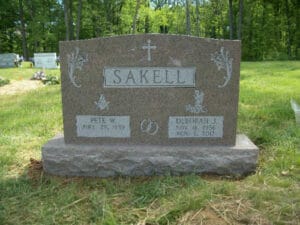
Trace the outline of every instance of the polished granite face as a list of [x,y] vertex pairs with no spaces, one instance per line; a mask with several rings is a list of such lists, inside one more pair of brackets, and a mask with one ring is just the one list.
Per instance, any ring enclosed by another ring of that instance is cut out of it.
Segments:
[[236,133],[239,87],[240,55],[240,42],[200,38],[188,36],[148,34],[122,36],[76,41],[60,42],[60,54],[62,78],[62,92],[64,131],[65,143],[132,144],[173,145],[235,145]]

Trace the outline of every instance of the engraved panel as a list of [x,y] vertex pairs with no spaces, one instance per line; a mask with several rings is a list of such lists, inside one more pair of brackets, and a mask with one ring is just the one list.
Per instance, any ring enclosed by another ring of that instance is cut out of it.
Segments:
[[105,67],[103,72],[105,80],[104,81],[104,87],[125,88],[153,87],[195,87],[195,77],[196,67]]
[[224,120],[223,116],[173,116],[169,117],[168,132],[169,138],[197,138],[201,137],[206,138],[223,138],[223,120]]
[[129,138],[130,136],[130,117],[128,116],[103,116],[81,115],[77,115],[76,117],[77,135],[79,137],[100,137],[123,138]]

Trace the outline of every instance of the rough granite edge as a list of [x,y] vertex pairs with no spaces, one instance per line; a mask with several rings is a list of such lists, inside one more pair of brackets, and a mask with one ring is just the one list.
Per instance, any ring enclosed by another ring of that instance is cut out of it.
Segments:
[[242,176],[254,172],[256,168],[259,149],[251,141],[247,136],[240,134],[236,137],[236,146],[177,146],[135,145],[109,144],[102,145],[72,144],[65,144],[63,135],[58,135],[52,139],[42,147],[42,158],[44,171],[50,174],[65,176],[79,176],[100,177],[123,176],[134,176],[169,175],[179,175],[193,173],[197,174],[210,173],[222,175],[229,175]]

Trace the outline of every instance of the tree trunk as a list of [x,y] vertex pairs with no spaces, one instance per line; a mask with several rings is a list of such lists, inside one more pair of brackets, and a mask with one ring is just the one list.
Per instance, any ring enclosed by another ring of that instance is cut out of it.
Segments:
[[296,5],[295,9],[296,15],[296,32],[295,39],[296,43],[295,54],[297,60],[299,60],[300,58],[300,1],[298,1],[300,0],[296,1]]
[[23,56],[26,61],[28,60],[28,52],[26,36],[25,24],[24,17],[23,4],[23,0],[19,0],[19,15],[21,23],[21,28],[22,42]]
[[140,6],[140,0],[136,0],[136,4],[135,13],[133,19],[132,30],[132,34],[135,34],[136,30],[136,24],[138,13]]
[[196,0],[196,33],[198,34],[196,34],[199,38],[200,34],[200,7],[199,0]]
[[238,28],[238,39],[241,40],[242,38],[242,27],[243,11],[243,0],[239,0],[239,13]]
[[[32,21],[36,20],[35,19],[35,6],[33,1],[28,0],[26,1],[28,6],[30,6],[30,16]],[[36,52],[37,52],[38,44],[38,42],[35,34],[33,38],[34,42],[33,51]],[[30,31],[33,32],[33,33],[37,31],[35,30]]]
[[69,0],[69,26],[70,36],[70,40],[74,40],[74,36],[73,21],[73,0]]
[[285,0],[286,15],[287,21],[287,53],[289,58],[291,58],[291,41],[292,43],[291,38],[291,28],[290,13],[288,0]]
[[150,29],[150,21],[149,16],[148,14],[145,18],[145,33],[149,33]]
[[179,18],[178,13],[179,15],[178,8],[178,0],[174,1],[174,6],[176,4],[175,8],[176,18],[176,34],[180,33],[179,32]]
[[14,40],[14,35],[12,31],[9,31],[9,47],[10,51],[8,52],[13,52],[14,50],[14,42],[13,44]]
[[80,34],[81,18],[82,4],[82,0],[78,0],[78,5],[77,16],[76,31],[76,39],[79,40]]
[[253,49],[254,38],[252,37],[254,36],[253,33],[253,19],[254,21],[253,15],[250,15],[249,18],[250,23],[248,27],[249,32],[249,36],[247,37],[249,45],[249,52],[250,60],[254,60],[257,58],[253,55],[255,55],[255,53]]
[[63,0],[64,6],[64,15],[66,30],[66,41],[70,40],[70,34],[69,19],[70,15],[69,17],[69,0]]
[[191,35],[191,28],[190,13],[189,0],[186,0],[186,33],[187,35]]
[[229,0],[229,22],[230,36],[231,41],[233,38],[233,13],[232,4],[232,0]]

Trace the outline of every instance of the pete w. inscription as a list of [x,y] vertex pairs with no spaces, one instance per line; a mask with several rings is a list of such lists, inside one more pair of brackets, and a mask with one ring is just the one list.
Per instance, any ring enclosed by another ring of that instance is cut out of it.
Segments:
[[77,115],[76,117],[77,135],[80,137],[100,137],[123,138],[128,138],[131,136],[130,125],[130,117],[128,116],[102,116],[82,115]]

